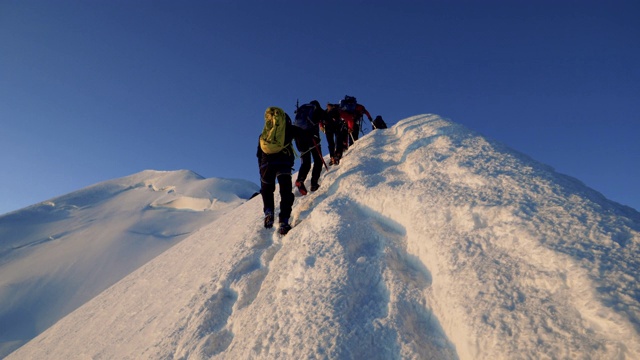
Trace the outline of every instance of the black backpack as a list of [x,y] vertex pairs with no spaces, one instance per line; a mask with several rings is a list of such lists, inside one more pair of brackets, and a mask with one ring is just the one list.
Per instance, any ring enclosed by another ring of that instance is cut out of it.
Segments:
[[387,127],[386,123],[384,121],[380,115],[378,115],[373,121],[373,125],[375,129],[386,129]]
[[298,107],[296,111],[295,116],[294,125],[301,128],[305,130],[310,130],[314,128],[317,124],[317,122],[314,122],[314,113],[316,109],[316,105],[308,103],[310,104],[304,104]]

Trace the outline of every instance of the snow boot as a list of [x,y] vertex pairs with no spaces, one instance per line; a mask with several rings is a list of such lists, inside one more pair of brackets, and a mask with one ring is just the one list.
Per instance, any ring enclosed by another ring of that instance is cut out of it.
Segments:
[[280,235],[285,235],[290,231],[292,227],[288,224],[288,219],[280,222],[278,231]]
[[316,183],[317,184],[311,184],[310,191],[315,192],[317,189],[318,191],[318,189],[320,185]]
[[265,209],[264,223],[264,227],[268,229],[273,227],[274,222],[274,218],[273,211],[269,209],[267,209],[266,211]]
[[334,161],[336,161],[334,157],[331,157],[330,161],[328,165],[331,166],[336,164],[336,162]]
[[297,181],[296,180],[295,185],[298,189],[301,195],[305,195],[308,193],[306,188],[303,182],[301,181]]

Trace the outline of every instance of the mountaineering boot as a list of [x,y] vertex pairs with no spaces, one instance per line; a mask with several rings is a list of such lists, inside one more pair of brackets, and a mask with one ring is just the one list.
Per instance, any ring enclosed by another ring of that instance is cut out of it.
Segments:
[[332,156],[328,165],[331,166],[336,164],[334,156],[333,158]]
[[288,222],[288,219],[285,220],[280,222],[279,226],[279,230],[278,230],[280,235],[286,235],[291,229],[291,227]]
[[266,211],[265,209],[264,223],[264,227],[268,229],[273,227],[274,219],[273,211],[269,209],[267,209]]
[[312,182],[310,189],[310,191],[315,192],[317,189],[318,191],[318,189],[320,185],[316,183],[314,185]]
[[305,187],[303,182],[301,181],[297,181],[296,180],[295,185],[298,189],[301,195],[305,195],[308,193],[306,187]]

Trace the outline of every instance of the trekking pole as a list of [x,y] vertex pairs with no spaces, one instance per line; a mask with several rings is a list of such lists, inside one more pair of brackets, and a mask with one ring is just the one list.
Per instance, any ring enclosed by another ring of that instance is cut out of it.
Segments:
[[315,138],[312,138],[313,144],[314,142],[314,147],[315,147],[327,171],[329,171],[328,167],[326,163],[323,158],[321,150],[318,144],[315,140]]
[[349,136],[350,136],[353,143],[354,144],[355,144],[355,140],[356,141],[352,133],[353,132],[349,132]]

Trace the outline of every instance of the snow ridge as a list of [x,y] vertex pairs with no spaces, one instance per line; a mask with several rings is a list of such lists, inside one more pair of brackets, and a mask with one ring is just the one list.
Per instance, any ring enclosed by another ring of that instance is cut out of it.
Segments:
[[89,357],[100,358],[213,358],[450,359],[577,358],[606,359],[640,358],[640,274],[637,257],[640,240],[640,213],[604,198],[578,181],[436,115],[420,115],[400,121],[394,127],[365,136],[350,149],[341,163],[323,176],[319,191],[296,199],[292,216],[295,227],[283,239],[261,227],[261,199],[254,199],[234,209],[143,266],[12,354],[8,359]]
[[100,183],[0,217],[0,328],[0,358],[34,337],[60,319],[134,270],[192,233],[248,199],[257,189],[256,185],[247,181],[219,179],[205,179],[190,171],[159,172],[150,170],[129,176]]

